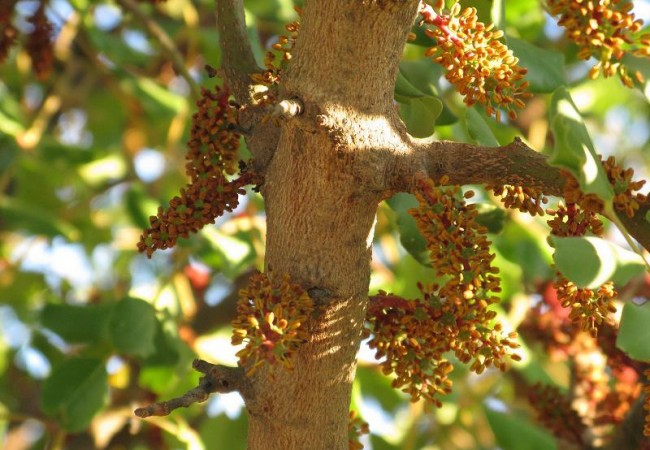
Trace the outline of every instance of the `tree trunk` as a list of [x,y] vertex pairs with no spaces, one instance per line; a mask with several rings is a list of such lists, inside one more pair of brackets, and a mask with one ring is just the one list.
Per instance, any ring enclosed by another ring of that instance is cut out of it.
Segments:
[[384,1],[316,0],[305,4],[300,35],[290,66],[282,82],[281,98],[298,98],[305,106],[303,114],[283,124],[278,145],[265,177],[262,193],[266,202],[267,230],[266,270],[278,274],[288,273],[291,280],[307,289],[317,305],[317,311],[310,323],[311,341],[300,349],[291,372],[279,366],[260,370],[252,376],[253,398],[246,403],[249,413],[249,449],[260,449],[347,449],[348,410],[368,291],[372,239],[376,208],[386,193],[371,187],[378,174],[365,153],[373,151],[384,126],[394,121],[393,92],[400,57],[407,34],[416,16],[418,1]]

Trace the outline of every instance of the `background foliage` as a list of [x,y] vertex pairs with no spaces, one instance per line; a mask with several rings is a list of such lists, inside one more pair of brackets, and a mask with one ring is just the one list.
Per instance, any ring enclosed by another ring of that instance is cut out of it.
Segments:
[[[11,449],[44,448],[245,448],[246,417],[236,396],[215,396],[206,404],[145,421],[134,418],[132,410],[145,402],[179,395],[197,383],[190,361],[197,356],[215,363],[236,363],[229,341],[236,294],[254,269],[261,269],[264,253],[264,209],[260,195],[250,191],[237,209],[170,251],[157,252],[149,261],[134,247],[150,216],[184,184],[184,156],[196,85],[213,86],[203,65],[220,65],[212,0],[170,0],[164,4],[134,4],[170,37],[194,81],[188,84],[146,22],[132,14],[126,1],[51,0],[45,12],[54,26],[54,69],[39,81],[23,46],[14,46],[0,72],[0,399],[0,446]],[[531,98],[517,120],[498,123],[475,108],[466,108],[442,76],[442,69],[421,55],[430,42],[421,33],[405,50],[395,97],[411,134],[495,145],[523,136],[532,147],[550,152],[554,145],[550,133],[551,92],[564,83],[582,114],[596,151],[635,168],[638,177],[647,179],[650,149],[650,90],[645,83],[628,90],[616,78],[587,80],[590,64],[576,59],[577,48],[566,40],[538,0],[501,1],[462,1],[463,6],[476,6],[483,22],[494,22],[506,32],[508,44],[529,71]],[[529,386],[540,381],[566,390],[571,380],[572,360],[553,358],[541,344],[523,334],[523,360],[505,375],[492,371],[470,376],[461,364],[453,371],[454,391],[439,409],[429,409],[392,389],[367,349],[362,348],[352,404],[370,424],[371,435],[364,444],[373,449],[517,449],[522,441],[541,449],[557,448],[553,436],[538,425],[525,393]],[[487,192],[477,188],[484,224],[488,226],[502,280],[500,320],[515,330],[547,294],[553,274],[545,220],[502,209]],[[407,298],[418,296],[417,282],[434,277],[426,263],[424,243],[406,210],[415,205],[413,197],[399,194],[380,208],[374,248],[371,292],[386,290]],[[637,358],[649,360],[646,343],[648,307],[636,307],[650,295],[650,281],[637,275],[621,289],[619,308],[631,323],[620,335],[619,345]],[[245,2],[257,59],[296,16],[291,0],[253,0]],[[29,19],[41,2],[19,1],[13,23],[25,37],[30,31]],[[648,60],[630,59],[629,64],[650,77]],[[650,14],[649,3],[637,1],[637,12]],[[624,245],[623,237],[611,228],[612,240]]]

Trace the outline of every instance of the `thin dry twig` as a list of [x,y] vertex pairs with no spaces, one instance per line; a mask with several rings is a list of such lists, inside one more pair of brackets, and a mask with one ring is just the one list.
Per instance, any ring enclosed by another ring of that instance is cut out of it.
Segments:
[[134,411],[135,415],[141,418],[146,418],[152,416],[165,416],[170,414],[174,410],[181,407],[187,407],[193,404],[206,401],[212,393],[220,393],[239,392],[245,400],[250,398],[251,389],[243,369],[239,367],[231,367],[219,365],[215,365],[202,360],[196,359],[193,363],[192,367],[205,375],[199,379],[199,385],[187,392],[183,396],[164,401],[155,403],[144,407],[138,408]]

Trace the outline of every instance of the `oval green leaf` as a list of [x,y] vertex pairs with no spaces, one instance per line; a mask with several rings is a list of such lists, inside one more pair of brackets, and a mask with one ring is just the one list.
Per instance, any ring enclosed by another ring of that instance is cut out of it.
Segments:
[[43,326],[49,329],[57,334],[69,343],[89,343],[102,341],[108,337],[108,320],[112,312],[113,305],[85,305],[47,304],[41,313],[41,322]]
[[88,427],[94,415],[103,408],[106,403],[108,395],[108,388],[107,375],[103,361],[91,358],[78,358],[66,361],[54,370],[44,384],[42,394],[42,402],[45,413],[56,418],[65,429],[71,432],[79,432]]
[[487,408],[485,410],[486,416],[500,448],[504,450],[518,450],[525,448],[528,450],[551,450],[558,449],[555,441],[551,435],[542,429],[529,422],[520,414],[498,412]]
[[631,358],[639,361],[650,362],[650,331],[650,302],[646,302],[644,305],[640,306],[627,302],[623,309],[617,341],[617,347],[623,351]]
[[407,211],[418,206],[418,202],[413,195],[405,193],[398,193],[386,202],[396,213],[396,220],[400,236],[400,241],[405,250],[410,254],[421,264],[425,266],[430,266],[428,252],[425,239],[420,232],[418,228],[415,220]]
[[474,108],[467,108],[465,116],[465,123],[469,136],[478,144],[485,146],[496,147],[500,144],[485,120],[483,115]]
[[535,93],[548,93],[552,92],[559,87],[566,84],[565,69],[565,60],[563,54],[552,50],[543,49],[525,41],[509,36],[507,40],[508,46],[519,60],[519,65],[527,69],[526,79],[530,84],[528,91]]
[[128,298],[116,304],[109,323],[109,330],[112,342],[115,348],[119,351],[127,354],[144,357],[154,353],[157,321],[154,308],[148,303],[142,300]]
[[562,168],[570,172],[578,181],[583,192],[597,195],[609,205],[612,201],[614,193],[598,157],[586,127],[578,110],[569,93],[565,87],[560,87],[553,94],[551,102],[550,115],[551,128],[555,138],[555,144],[551,155],[548,160],[550,165]]

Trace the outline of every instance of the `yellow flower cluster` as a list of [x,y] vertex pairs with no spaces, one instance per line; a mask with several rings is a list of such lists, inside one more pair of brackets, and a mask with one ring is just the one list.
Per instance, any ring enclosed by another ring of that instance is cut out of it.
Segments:
[[290,283],[288,275],[277,276],[258,273],[251,276],[248,286],[240,291],[237,307],[237,316],[232,323],[233,328],[232,345],[246,343],[245,347],[237,353],[239,365],[245,367],[249,376],[262,365],[279,363],[288,369],[293,369],[291,358],[300,345],[308,341],[310,336],[306,323],[313,310],[313,302],[305,290],[300,285]]
[[[419,179],[416,196],[421,206],[408,212],[416,219],[418,227],[426,239],[432,265],[445,284],[417,285],[423,297],[413,300],[408,300],[382,292],[371,298],[367,317],[372,335],[368,346],[377,350],[377,358],[387,357],[382,364],[384,373],[394,373],[393,386],[407,392],[414,401],[422,397],[440,407],[441,403],[437,396],[450,393],[452,383],[448,376],[453,369],[453,364],[444,357],[445,352],[453,352],[462,363],[471,363],[470,370],[480,374],[491,365],[505,371],[505,356],[518,360],[518,356],[511,351],[519,346],[515,341],[516,333],[504,334],[500,323],[491,324],[497,314],[487,308],[499,299],[493,294],[500,291],[498,269],[490,265],[494,257],[489,251],[489,242],[485,236],[486,230],[475,222],[477,211],[473,205],[466,205],[458,186],[436,189],[431,180]],[[442,185],[448,180],[443,178]]]
[[505,109],[512,120],[517,117],[516,108],[522,109],[525,105],[523,100],[531,96],[526,90],[529,84],[523,79],[528,70],[518,66],[518,60],[504,43],[499,40],[504,36],[501,30],[494,30],[493,24],[486,25],[478,20],[476,7],[469,7],[462,10],[460,3],[454,3],[447,14],[437,11],[422,1],[420,11],[422,22],[433,26],[425,30],[428,36],[436,40],[436,45],[426,50],[426,54],[447,70],[445,77],[463,97],[465,103],[470,106],[477,103],[485,105],[487,114],[495,116],[498,121],[502,117],[499,108]]
[[[586,60],[593,56],[599,61],[589,72],[590,78],[595,79],[602,73],[605,78],[617,74],[626,87],[633,87],[633,81],[627,69],[621,62],[624,56],[629,53],[639,56],[650,56],[650,33],[642,33],[643,22],[632,13],[633,4],[632,0],[548,0],[547,4],[551,15],[560,16],[558,24],[565,28],[567,37],[580,47],[577,57]],[[644,81],[641,73],[637,71],[633,74],[639,82]]]
[[544,196],[542,192],[535,188],[509,185],[497,186],[486,186],[486,188],[493,191],[496,196],[501,197],[501,200],[506,208],[513,208],[528,213],[533,216],[538,215],[544,215],[544,210],[541,205],[548,203],[548,199]]
[[186,172],[190,179],[190,183],[180,190],[180,195],[171,200],[167,209],[159,208],[156,216],[150,216],[151,226],[143,232],[137,247],[150,258],[155,250],[173,247],[179,237],[187,238],[190,233],[195,233],[207,224],[212,223],[220,215],[237,207],[239,194],[244,194],[243,187],[256,182],[255,175],[250,172],[245,172],[238,178],[229,182],[224,175],[235,173],[237,165],[237,152],[239,145],[239,135],[232,130],[237,121],[237,109],[229,103],[227,90],[216,87],[213,92],[203,88],[197,104],[199,110],[191,117],[193,122],[186,160]]
[[350,411],[349,415],[348,434],[348,438],[349,450],[360,450],[364,448],[359,439],[361,435],[369,433],[369,424],[358,417],[355,411]]

